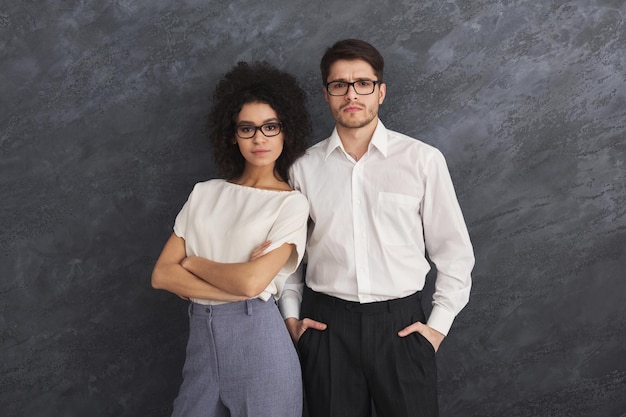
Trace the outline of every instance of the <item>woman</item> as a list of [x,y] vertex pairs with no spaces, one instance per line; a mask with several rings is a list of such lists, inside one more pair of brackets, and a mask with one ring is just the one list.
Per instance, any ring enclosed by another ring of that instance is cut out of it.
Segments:
[[292,190],[288,184],[288,172],[293,161],[304,153],[312,129],[305,105],[305,95],[293,77],[264,63],[251,64],[239,63],[218,84],[209,118],[210,136],[218,169],[225,179],[216,179],[196,184],[187,201],[176,218],[174,230],[156,263],[152,276],[152,285],[189,299],[190,332],[180,392],[174,403],[173,416],[262,416],[292,417],[301,415],[302,400],[300,367],[296,352],[276,304],[286,279],[297,267],[304,253],[309,204],[302,194]]

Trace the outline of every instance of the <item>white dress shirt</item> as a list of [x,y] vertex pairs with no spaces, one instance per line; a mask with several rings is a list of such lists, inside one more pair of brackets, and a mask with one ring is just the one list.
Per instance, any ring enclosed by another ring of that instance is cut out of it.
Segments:
[[[389,130],[379,121],[366,153],[357,161],[347,154],[335,129],[330,137],[314,145],[292,167],[292,180],[294,188],[301,191],[309,200],[310,219],[306,255],[306,284],[313,290],[346,300],[367,303],[404,297],[422,290],[430,266],[425,255],[426,250],[437,269],[433,307],[427,325],[446,335],[455,317],[468,302],[471,285],[471,273],[474,263],[473,249],[444,157],[436,148],[402,134]],[[289,277],[279,304],[284,317],[298,317],[303,287],[302,273],[297,273]]]

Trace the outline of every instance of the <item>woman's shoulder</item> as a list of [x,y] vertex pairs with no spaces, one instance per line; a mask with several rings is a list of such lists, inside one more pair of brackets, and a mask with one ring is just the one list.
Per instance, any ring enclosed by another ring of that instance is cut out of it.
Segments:
[[220,179],[211,179],[209,180],[203,181],[195,183],[192,190],[189,195],[189,200],[202,200],[206,198],[210,198],[216,194],[216,193],[220,193],[224,186],[225,181]]
[[196,191],[196,190],[203,191],[222,188],[226,182],[225,180],[221,179],[210,179],[208,180],[202,181],[195,184],[193,190]]
[[309,208],[309,204],[308,200],[305,195],[299,191],[295,190],[283,193],[286,195],[285,201],[293,210],[300,211],[305,211],[308,213]]

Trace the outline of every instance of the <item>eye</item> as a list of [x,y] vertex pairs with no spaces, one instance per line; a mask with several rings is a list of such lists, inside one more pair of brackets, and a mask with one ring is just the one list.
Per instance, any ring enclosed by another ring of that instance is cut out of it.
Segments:
[[239,126],[238,128],[239,132],[244,133],[244,134],[251,133],[254,128],[255,127],[247,126]]
[[358,82],[360,86],[365,87],[371,87],[373,81],[367,80],[362,80]]
[[265,131],[270,132],[274,131],[274,130],[278,129],[278,125],[275,123],[271,123],[269,124],[265,124],[263,127]]
[[346,87],[346,83],[342,82],[335,82],[331,84],[331,88],[336,89],[334,90],[341,89],[342,89]]

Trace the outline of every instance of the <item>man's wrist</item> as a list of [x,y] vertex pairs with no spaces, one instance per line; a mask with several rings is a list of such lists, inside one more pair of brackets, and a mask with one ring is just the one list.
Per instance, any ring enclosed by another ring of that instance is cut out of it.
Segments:
[[294,318],[299,321],[300,309],[300,301],[291,297],[287,297],[283,296],[278,301],[278,306],[282,316],[285,320],[288,318]]
[[436,305],[433,308],[426,324],[431,328],[444,336],[447,336],[455,317],[454,315],[443,308]]

